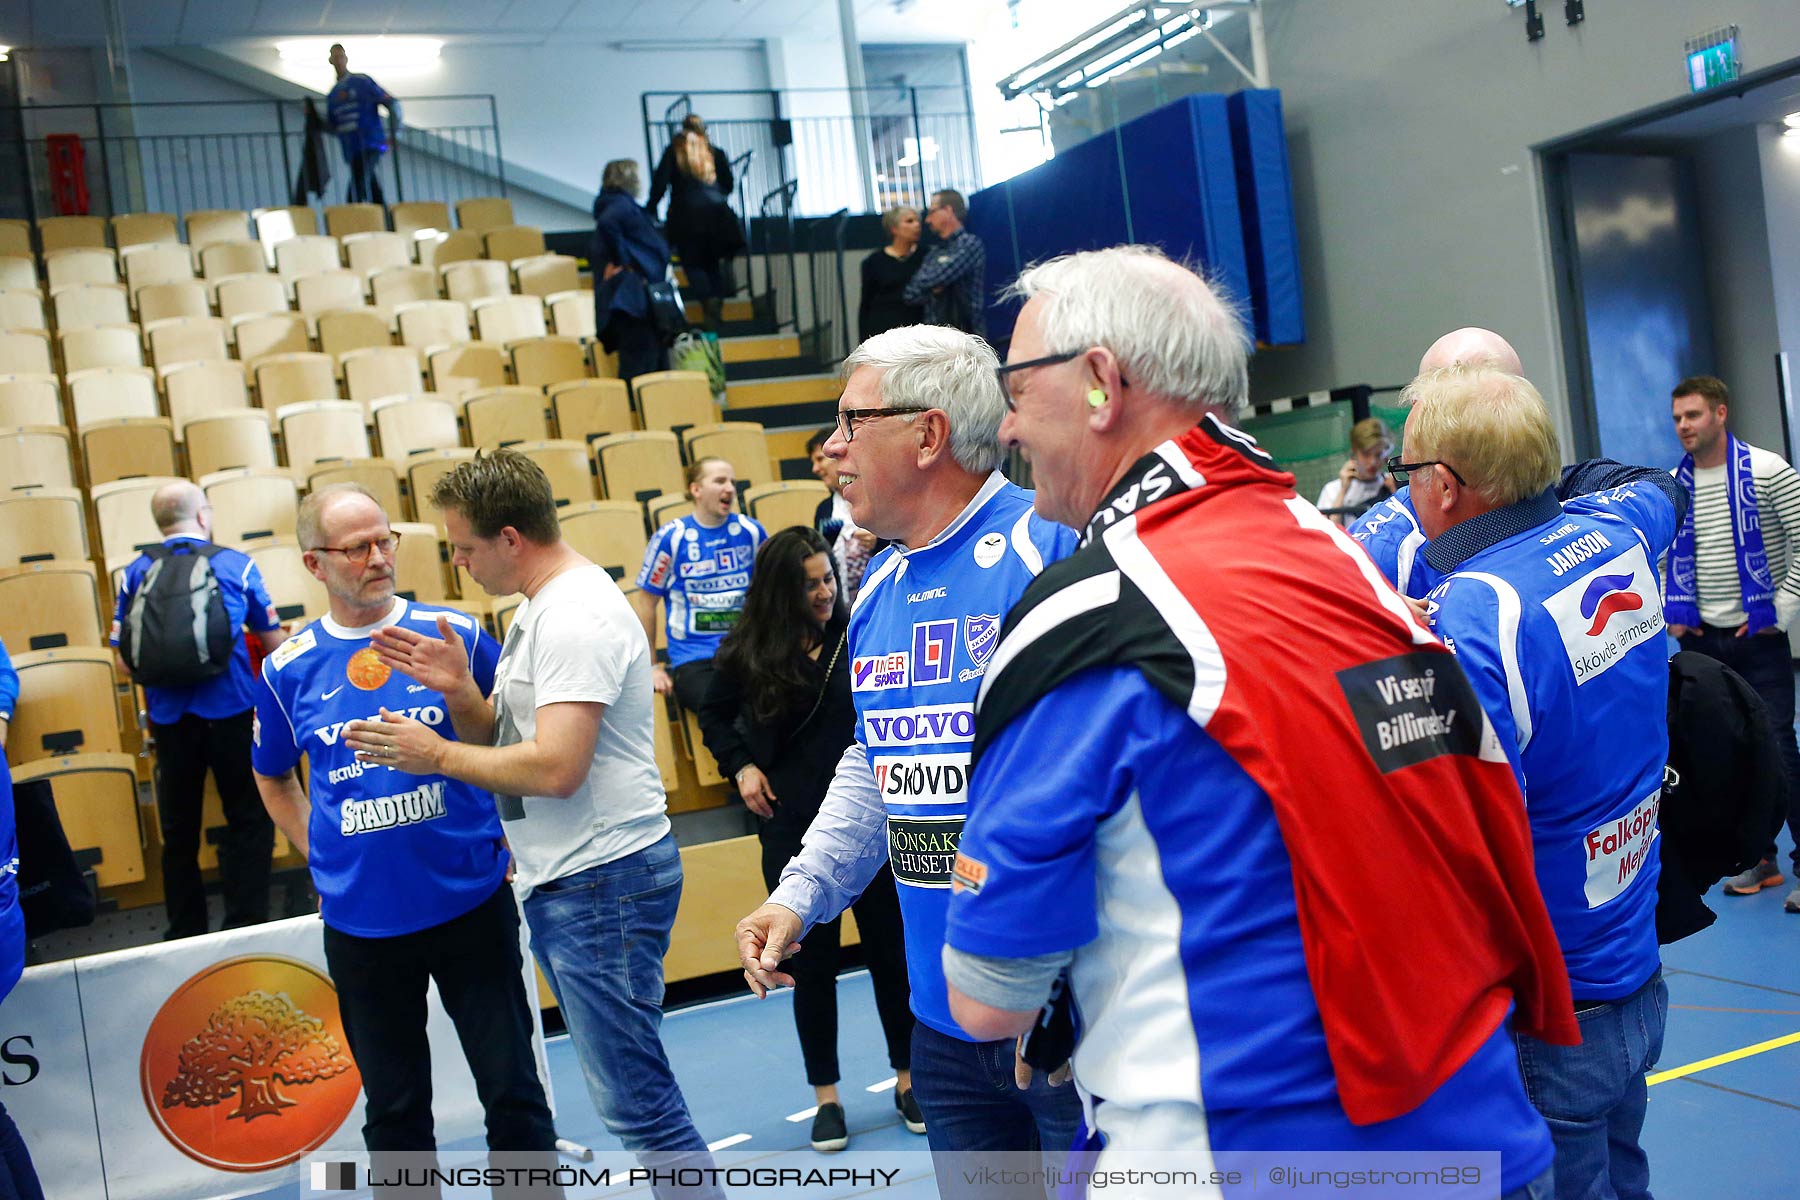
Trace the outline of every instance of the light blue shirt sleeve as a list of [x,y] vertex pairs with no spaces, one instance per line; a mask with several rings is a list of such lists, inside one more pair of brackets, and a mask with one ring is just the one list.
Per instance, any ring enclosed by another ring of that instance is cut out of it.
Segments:
[[887,859],[886,812],[861,743],[852,743],[842,755],[819,811],[802,839],[802,849],[784,868],[777,886],[769,899],[794,911],[802,920],[802,936],[815,924],[836,918],[859,897]]

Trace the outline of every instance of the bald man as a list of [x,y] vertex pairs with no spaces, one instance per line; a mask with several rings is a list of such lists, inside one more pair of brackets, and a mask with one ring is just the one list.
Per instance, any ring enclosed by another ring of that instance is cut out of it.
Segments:
[[[227,827],[218,848],[225,929],[268,920],[273,827],[255,784],[250,766],[254,685],[243,628],[251,631],[268,653],[284,640],[277,614],[257,566],[241,552],[212,543],[212,510],[199,486],[182,480],[159,489],[151,499],[152,514],[164,538],[128,565],[115,605],[111,639],[129,673],[144,687],[149,724],[156,748],[155,789],[163,842],[162,865],[169,940],[209,932],[210,922],[198,858],[206,773],[211,770],[222,802]],[[192,605],[195,594],[206,597],[208,620],[204,635],[196,634]]]
[[[1350,535],[1361,543],[1380,569],[1402,594],[1420,601],[1442,578],[1425,560],[1422,552],[1426,539],[1411,501],[1410,488],[1402,486],[1395,494],[1360,517],[1349,528]],[[1515,349],[1498,333],[1478,327],[1463,327],[1440,336],[1421,357],[1418,374],[1456,365],[1493,367],[1510,375],[1523,376],[1522,365]],[[1396,481],[1405,484],[1403,475]]]

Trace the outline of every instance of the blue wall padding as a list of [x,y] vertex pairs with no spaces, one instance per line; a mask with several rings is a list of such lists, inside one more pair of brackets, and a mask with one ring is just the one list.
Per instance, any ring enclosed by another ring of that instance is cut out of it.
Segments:
[[1263,101],[1250,107],[1258,133],[1244,144],[1256,149],[1259,161],[1271,158],[1261,140],[1273,135],[1282,154],[1262,166],[1266,173],[1280,173],[1245,191],[1246,160],[1237,153],[1232,98],[1215,95],[1190,95],[1060,153],[1053,160],[971,197],[968,225],[988,246],[988,338],[1003,346],[1009,339],[1018,304],[992,300],[1026,265],[1060,254],[1130,242],[1156,244],[1175,258],[1198,262],[1215,284],[1252,312],[1260,341],[1263,329],[1300,331],[1298,262],[1283,267],[1292,289],[1282,297],[1293,310],[1272,322],[1265,317],[1256,279],[1269,277],[1270,233],[1260,225],[1256,231],[1257,261],[1251,260],[1249,214],[1239,212],[1243,196],[1253,195],[1260,212],[1280,212],[1285,236],[1277,258],[1294,255],[1292,216],[1277,92],[1247,93],[1274,100],[1272,127]]
[[1305,332],[1299,255],[1289,166],[1279,91],[1271,88],[1241,91],[1227,99],[1234,153],[1239,168],[1236,175],[1242,214],[1255,334],[1258,342],[1276,345],[1304,342]]

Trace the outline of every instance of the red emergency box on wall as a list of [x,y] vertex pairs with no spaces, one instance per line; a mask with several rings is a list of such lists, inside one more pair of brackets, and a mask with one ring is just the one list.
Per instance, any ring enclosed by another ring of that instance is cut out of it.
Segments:
[[89,211],[89,198],[85,173],[85,150],[80,136],[72,134],[55,134],[46,136],[45,142],[48,170],[52,199],[57,215],[87,215]]

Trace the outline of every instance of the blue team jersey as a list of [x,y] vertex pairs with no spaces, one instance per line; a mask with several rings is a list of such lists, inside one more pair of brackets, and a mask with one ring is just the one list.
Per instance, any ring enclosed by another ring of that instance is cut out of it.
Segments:
[[717,526],[708,527],[691,514],[662,526],[650,541],[636,583],[641,590],[667,599],[667,644],[671,667],[712,658],[742,610],[757,550],[767,536],[761,526],[750,518],[735,514]]
[[974,731],[974,701],[1007,613],[1045,564],[1066,557],[1076,546],[1075,532],[1036,517],[1030,496],[995,472],[956,520],[928,545],[913,551],[893,545],[870,563],[850,623],[851,685],[857,716],[857,739],[864,747],[886,810],[890,862],[902,906],[913,1010],[919,1020],[947,1035],[976,1041],[951,1019],[941,959],[953,863],[967,813],[968,775]]
[[336,83],[326,97],[327,118],[334,132],[339,135],[342,148],[347,156],[362,150],[384,151],[387,147],[386,131],[378,109],[378,105],[392,105],[392,97],[368,75],[352,73]]
[[[309,864],[325,922],[334,929],[360,937],[392,937],[428,928],[468,912],[490,896],[504,879],[507,859],[493,798],[484,790],[437,775],[420,776],[358,761],[341,736],[346,722],[378,716],[382,707],[414,717],[448,739],[456,739],[440,695],[383,665],[370,645],[371,629],[347,630],[327,618],[314,622],[279,647],[263,662],[251,765],[262,775],[284,775],[305,755],[310,779]],[[500,647],[471,618],[454,610],[397,600],[388,620],[435,638],[437,617],[446,616],[469,648],[471,670],[484,695],[491,690]]]
[[1640,988],[1660,965],[1654,920],[1659,869],[1658,808],[1668,751],[1666,716],[1668,666],[1657,564],[1675,536],[1675,506],[1655,485],[1639,482],[1571,499],[1552,516],[1553,495],[1542,498],[1546,521],[1470,555],[1426,597],[1431,625],[1456,654],[1520,775],[1533,839],[1536,873],[1567,967],[1576,1000],[1619,1000]]
[[[259,570],[252,560],[235,549],[223,548],[211,560],[234,641],[231,663],[225,672],[192,687],[145,687],[149,719],[156,724],[172,724],[189,714],[209,719],[230,717],[250,710],[255,702],[255,686],[246,645],[240,631],[245,628],[260,632],[279,628],[280,619]],[[116,648],[120,641],[120,624],[153,561],[142,554],[128,566],[116,599],[109,641]],[[165,539],[165,544],[179,553],[186,547],[208,544],[204,538],[180,535]]]
[[1426,561],[1423,550],[1427,540],[1410,500],[1410,487],[1404,487],[1357,519],[1348,529],[1350,536],[1361,544],[1387,579],[1404,595],[1420,600],[1441,581],[1442,575]]
[[22,974],[26,938],[18,885],[19,863],[10,768],[5,757],[4,750],[0,748],[0,1001],[4,1000]]
[[1008,959],[1075,951],[1069,976],[1083,1034],[1073,1059],[1076,1083],[1093,1106],[1093,1128],[1119,1144],[1169,1149],[1349,1151],[1499,1151],[1506,1191],[1521,1186],[1548,1168],[1553,1153],[1547,1129],[1525,1095],[1509,1030],[1504,1022],[1418,1107],[1392,1120],[1355,1126],[1344,1113],[1306,960],[1294,892],[1285,882],[1294,869],[1271,801],[1233,756],[1133,666],[1087,668],[1048,692],[999,730],[974,770],[978,810],[962,843],[964,858],[981,864],[979,879],[966,879],[950,905],[948,944],[965,953]]

